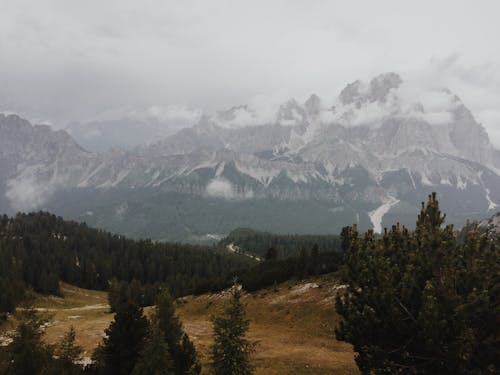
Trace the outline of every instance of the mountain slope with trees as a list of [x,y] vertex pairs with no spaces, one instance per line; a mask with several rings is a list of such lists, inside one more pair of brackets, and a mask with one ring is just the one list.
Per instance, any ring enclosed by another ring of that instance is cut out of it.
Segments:
[[21,298],[26,287],[32,287],[36,292],[59,295],[59,281],[91,289],[104,290],[108,289],[113,279],[131,282],[135,280],[144,298],[142,305],[152,304],[157,290],[161,287],[167,287],[174,296],[185,295],[190,293],[210,290],[220,284],[224,286],[224,276],[233,270],[246,268],[256,262],[246,257],[217,250],[212,248],[172,243],[156,243],[149,240],[134,241],[121,236],[90,228],[83,224],[66,221],[59,217],[46,213],[19,214],[12,218],[5,216],[0,217],[0,311],[12,311],[15,305]]

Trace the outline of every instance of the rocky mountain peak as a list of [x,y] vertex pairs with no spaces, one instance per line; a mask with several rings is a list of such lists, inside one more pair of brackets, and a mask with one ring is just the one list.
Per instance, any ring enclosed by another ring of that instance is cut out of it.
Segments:
[[372,79],[368,85],[358,80],[347,85],[341,92],[339,98],[340,102],[345,105],[354,104],[358,107],[360,107],[362,103],[379,101],[380,102],[385,102],[390,91],[399,87],[403,81],[399,75],[391,72],[382,74]]
[[318,116],[321,110],[321,106],[322,102],[320,97],[316,94],[312,94],[305,102],[304,105],[306,112],[309,116]]
[[285,103],[281,105],[277,113],[276,122],[282,125],[303,125],[307,120],[307,114],[305,109],[294,99],[291,99]]

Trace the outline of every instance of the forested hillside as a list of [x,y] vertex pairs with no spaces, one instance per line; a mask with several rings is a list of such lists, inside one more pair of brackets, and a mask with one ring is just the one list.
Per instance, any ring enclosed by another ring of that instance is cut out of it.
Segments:
[[219,242],[219,246],[226,246],[232,244],[238,247],[241,251],[255,255],[264,258],[271,247],[276,250],[277,258],[281,259],[300,256],[301,251],[305,250],[309,251],[316,245],[319,252],[329,252],[336,251],[340,252],[341,248],[341,241],[339,235],[312,235],[290,234],[278,234],[255,230],[247,228],[240,228],[233,231]]
[[65,221],[61,218],[44,212],[20,214],[12,218],[6,216],[0,217],[0,312],[11,311],[21,298],[26,287],[30,287],[41,293],[59,294],[59,281],[91,289],[103,290],[108,288],[110,281],[114,278],[125,281],[137,280],[145,289],[146,294],[154,295],[154,290],[161,286],[166,286],[174,296],[184,295],[192,292],[209,290],[220,282],[221,277],[236,269],[244,269],[256,262],[249,258],[205,247],[173,243],[155,243],[149,240],[137,241],[92,228],[80,223]]

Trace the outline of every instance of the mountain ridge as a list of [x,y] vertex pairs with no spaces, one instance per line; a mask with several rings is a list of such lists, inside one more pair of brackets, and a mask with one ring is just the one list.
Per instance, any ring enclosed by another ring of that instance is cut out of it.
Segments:
[[[438,191],[448,212],[452,206],[452,222],[462,223],[468,218],[480,218],[500,206],[500,151],[492,147],[486,132],[458,97],[447,90],[435,90],[422,100],[405,99],[402,80],[395,72],[376,76],[367,84],[357,81],[348,85],[340,94],[337,102],[330,106],[314,94],[302,104],[292,99],[278,107],[274,121],[262,123],[258,113],[248,106],[238,106],[211,116],[204,116],[195,124],[151,145],[102,153],[89,152],[80,147],[68,133],[29,123],[17,116],[0,116],[0,174],[3,182],[3,194],[8,206],[0,200],[0,211],[25,210],[49,207],[60,191],[89,189],[100,195],[105,190],[119,189],[127,203],[127,191],[146,189],[152,194],[179,193],[202,198],[209,202],[224,200],[235,206],[245,206],[258,199],[303,202],[324,202],[334,214],[331,219],[340,220],[342,211],[347,212],[344,224],[362,221],[380,231],[392,212],[417,211],[419,202],[414,198],[425,196],[431,191]],[[89,209],[83,205],[70,215],[84,215]]]

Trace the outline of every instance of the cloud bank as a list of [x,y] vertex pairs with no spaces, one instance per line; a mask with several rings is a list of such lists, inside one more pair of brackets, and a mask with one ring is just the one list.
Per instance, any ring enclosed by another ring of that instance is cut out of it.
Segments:
[[[357,78],[368,79],[384,71],[396,71],[406,78],[412,76],[415,82],[448,88],[459,95],[488,130],[495,144],[499,147],[500,49],[496,48],[500,27],[498,20],[500,2],[484,0],[480,6],[470,1],[452,0],[408,3],[395,0],[377,2],[355,1],[258,0],[250,2],[185,0],[181,2],[166,0],[147,0],[141,3],[131,0],[105,2],[94,0],[71,2],[60,0],[0,0],[0,110],[11,110],[41,122],[49,122],[60,128],[73,121],[85,122],[113,110],[158,107],[198,108],[207,114],[242,104],[271,101],[279,97],[279,104],[291,97],[305,100],[313,91],[331,103],[346,83]],[[163,112],[152,108],[153,115],[163,116]],[[368,115],[375,115],[377,108],[368,108]]]
[[221,177],[216,177],[207,184],[206,191],[207,196],[215,198],[219,198],[229,200],[234,200],[249,199],[253,197],[253,192],[249,191],[243,192],[238,192],[230,181],[225,178]]

